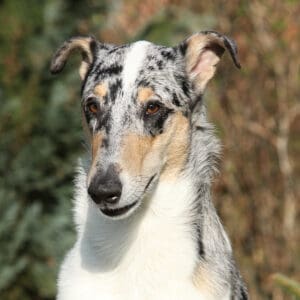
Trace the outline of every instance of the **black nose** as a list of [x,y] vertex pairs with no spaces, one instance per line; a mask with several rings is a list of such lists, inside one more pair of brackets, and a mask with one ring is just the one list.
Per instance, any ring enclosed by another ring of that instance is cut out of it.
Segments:
[[95,175],[88,188],[88,192],[93,201],[98,204],[102,203],[111,204],[116,204],[119,200],[121,196],[122,189],[122,185],[120,181],[119,176],[114,165],[110,165],[105,173],[99,173]]

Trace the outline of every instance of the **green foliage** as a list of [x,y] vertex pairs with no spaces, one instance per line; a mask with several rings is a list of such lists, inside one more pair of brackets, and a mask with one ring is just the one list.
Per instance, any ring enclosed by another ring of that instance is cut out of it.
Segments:
[[[73,35],[76,30],[76,24],[73,18],[80,18],[82,5],[74,5],[74,1],[26,1],[10,0],[1,2],[0,19],[2,23],[0,27],[1,57],[4,63],[0,67],[1,80],[0,91],[1,105],[0,116],[1,120],[0,129],[0,243],[1,250],[0,259],[0,299],[49,299],[55,296],[57,269],[67,248],[71,247],[74,240],[74,234],[71,219],[72,180],[77,158],[83,152],[79,97],[79,77],[72,67],[66,68],[59,81],[52,78],[48,70],[53,50],[68,36]],[[68,9],[74,6],[72,14],[68,13]]]
[[[152,1],[124,0],[119,1],[97,0],[78,1],[72,0],[50,0],[38,1],[2,0],[0,4],[0,105],[0,299],[10,300],[23,299],[54,299],[57,269],[66,251],[74,242],[74,231],[71,219],[72,181],[77,159],[83,152],[79,102],[80,82],[77,72],[79,57],[70,59],[63,73],[54,78],[49,73],[48,69],[53,52],[66,39],[74,35],[92,34],[101,40],[118,44],[138,39],[146,39],[161,44],[174,45],[192,33],[204,29],[215,29],[237,39],[243,68],[241,72],[234,72],[231,63],[222,65],[206,96],[209,107],[210,117],[217,126],[225,144],[221,175],[215,185],[215,202],[233,242],[233,246],[253,299],[271,299],[273,291],[266,280],[276,269],[294,277],[300,264],[299,247],[299,218],[287,212],[299,211],[295,183],[299,177],[299,117],[299,60],[299,1],[242,1],[238,2],[222,1]],[[289,291],[299,291],[299,286],[281,275],[276,275],[273,280]],[[286,137],[288,139],[286,155],[283,159],[277,148]],[[281,166],[292,165],[289,175]],[[284,133],[286,122],[290,122],[288,130]],[[287,222],[291,215],[294,222]],[[281,294],[275,299],[284,299]]]
[[161,10],[152,17],[150,21],[145,24],[142,28],[138,30],[137,34],[131,40],[146,39],[156,43],[171,46],[175,45],[181,41],[183,41],[188,35],[192,34],[202,28],[214,28],[216,25],[216,20],[214,16],[209,14],[204,14],[200,15],[192,12],[193,11],[182,8],[179,8],[175,6],[169,6]]
[[295,299],[300,299],[300,283],[296,281],[291,279],[283,274],[278,273],[273,275],[273,281],[285,291],[289,293],[291,295],[295,297]]

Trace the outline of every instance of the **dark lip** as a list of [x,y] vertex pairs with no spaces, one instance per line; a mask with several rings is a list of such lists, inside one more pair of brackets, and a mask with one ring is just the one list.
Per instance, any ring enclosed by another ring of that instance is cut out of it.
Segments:
[[101,212],[105,215],[111,217],[121,216],[122,215],[126,213],[133,207],[137,204],[138,201],[135,201],[129,205],[119,208],[114,209],[106,208],[100,208]]
[[156,176],[158,174],[153,174],[155,175],[151,176],[148,182],[145,187],[144,192],[145,193],[148,189],[150,185]]

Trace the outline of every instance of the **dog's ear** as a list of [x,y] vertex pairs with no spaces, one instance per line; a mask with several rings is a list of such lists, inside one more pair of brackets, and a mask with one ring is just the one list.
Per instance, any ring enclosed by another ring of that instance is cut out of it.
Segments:
[[179,45],[179,49],[185,60],[186,71],[197,93],[202,93],[204,90],[208,82],[213,76],[215,72],[216,66],[225,50],[228,50],[235,65],[239,68],[241,67],[238,59],[236,43],[232,40],[224,35],[218,33],[214,31],[202,31],[191,36],[184,41]]
[[82,61],[79,70],[79,75],[83,81],[90,66],[93,62],[94,58],[93,52],[97,44],[96,40],[92,37],[73,37],[62,44],[58,49],[53,56],[51,63],[50,70],[52,74],[56,74],[62,71],[71,53],[76,50],[80,51],[82,57]]

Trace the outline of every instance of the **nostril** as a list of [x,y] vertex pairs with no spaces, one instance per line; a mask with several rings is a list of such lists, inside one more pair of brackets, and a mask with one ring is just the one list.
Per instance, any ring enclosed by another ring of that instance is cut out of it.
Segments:
[[105,172],[99,172],[93,179],[90,184],[88,189],[88,193],[94,202],[98,204],[102,203],[103,204],[116,204],[120,199],[122,191],[122,184],[119,177],[119,174],[117,173],[115,165],[111,164]]
[[105,199],[105,201],[106,203],[113,204],[117,203],[119,199],[119,197],[115,196],[111,196]]
[[118,202],[121,195],[121,191],[119,190],[114,190],[116,191],[111,191],[106,195],[105,199],[103,199],[106,203],[115,204]]
[[101,200],[98,196],[97,191],[93,186],[90,186],[88,189],[88,193],[94,202],[98,204],[102,201]]
[[119,200],[121,196],[121,194],[122,186],[120,185],[104,185],[106,186],[100,185],[96,186],[91,185],[88,189],[88,193],[92,199],[96,204],[104,203],[111,204],[116,204]]

